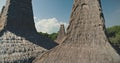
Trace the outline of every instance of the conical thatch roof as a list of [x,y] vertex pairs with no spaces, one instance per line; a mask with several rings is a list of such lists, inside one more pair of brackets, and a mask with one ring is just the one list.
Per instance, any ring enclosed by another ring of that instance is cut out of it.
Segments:
[[35,63],[120,63],[120,57],[112,47],[111,45],[110,45],[105,33],[104,18],[103,19],[102,9],[100,4],[100,0],[74,0],[74,2],[71,16],[70,21],[70,23],[67,32],[67,37],[63,44],[60,45],[56,47],[47,53],[37,58],[32,62]]
[[44,53],[43,52],[48,50],[56,46],[58,44],[54,42],[53,41],[38,34],[37,33],[35,29],[33,17],[32,4],[32,0],[7,0],[7,2],[1,13],[0,18],[0,63],[31,63],[34,58],[40,54]]
[[61,24],[60,27],[60,31],[59,29],[57,37],[55,41],[56,42],[59,44],[63,43],[64,39],[65,41],[66,35],[64,24]]
[[3,14],[5,6],[3,6],[3,7],[0,14],[0,32],[2,30],[4,26],[3,25],[3,21],[2,23],[1,18]]

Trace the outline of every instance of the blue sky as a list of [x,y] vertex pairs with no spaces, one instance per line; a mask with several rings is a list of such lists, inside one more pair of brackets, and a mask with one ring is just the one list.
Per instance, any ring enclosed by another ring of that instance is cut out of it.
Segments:
[[35,16],[36,16],[41,19],[46,18],[53,18],[54,17],[61,21],[68,21],[70,15],[73,2],[72,0],[34,0],[33,3],[33,7]]
[[110,1],[106,0],[101,0],[102,2],[102,6],[105,19],[106,25],[108,27],[116,25],[120,25],[120,0],[108,0]]
[[[73,1],[74,0],[33,0],[33,5],[34,17],[37,30],[38,31],[46,32],[50,33],[58,31],[59,27],[59,25],[62,23],[66,25],[64,26],[67,26],[69,22],[69,19],[71,12]],[[120,0],[101,0],[102,2],[102,6],[106,24],[107,28],[108,27],[116,25],[120,25]],[[4,5],[6,0],[0,0],[0,9],[1,9],[3,5]]]

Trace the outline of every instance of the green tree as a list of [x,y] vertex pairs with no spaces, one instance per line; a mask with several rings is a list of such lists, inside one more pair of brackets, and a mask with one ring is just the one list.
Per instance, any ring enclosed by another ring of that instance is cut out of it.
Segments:
[[120,47],[120,26],[115,26],[107,28],[107,30],[108,36],[110,40],[113,45],[118,46]]
[[37,32],[40,34],[51,39],[51,40],[55,40],[57,37],[57,33],[47,34],[49,33]]
[[40,34],[46,37],[50,36],[49,35],[48,33],[38,32]]
[[53,33],[49,35],[49,39],[50,37],[53,41],[54,40],[57,38],[57,33]]

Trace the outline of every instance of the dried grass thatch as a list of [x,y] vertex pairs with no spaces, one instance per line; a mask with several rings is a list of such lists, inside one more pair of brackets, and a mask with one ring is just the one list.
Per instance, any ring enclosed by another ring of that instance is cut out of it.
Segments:
[[63,44],[60,45],[56,47],[47,53],[37,58],[32,62],[35,63],[120,63],[120,57],[112,47],[111,45],[110,45],[105,33],[104,18],[103,19],[102,9],[100,4],[100,0],[74,0],[74,3],[70,20],[70,23],[67,32],[67,37]]

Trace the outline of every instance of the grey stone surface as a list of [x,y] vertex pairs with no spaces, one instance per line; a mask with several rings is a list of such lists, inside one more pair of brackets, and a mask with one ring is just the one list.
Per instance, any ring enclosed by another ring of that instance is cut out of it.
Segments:
[[63,43],[64,39],[65,41],[66,36],[65,27],[64,29],[64,24],[61,24],[60,27],[60,31],[59,29],[57,37],[55,41],[56,42],[59,44]]
[[34,23],[33,16],[32,4],[32,0],[7,0],[7,2],[1,13],[0,20],[0,63],[31,63],[33,59],[37,56],[42,54],[44,52],[56,46],[58,44],[56,43],[50,39],[38,34],[37,34]]
[[109,41],[106,36],[105,31],[105,24],[102,12],[102,9],[100,4],[100,0],[74,0],[74,2],[71,16],[69,25],[67,31],[67,37],[64,42],[60,45],[56,47],[50,51],[41,56],[37,57],[33,62],[34,63],[120,63],[120,57],[112,47],[109,43]]

